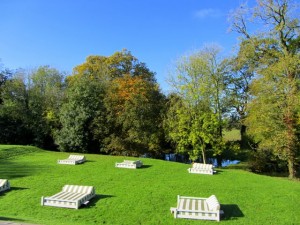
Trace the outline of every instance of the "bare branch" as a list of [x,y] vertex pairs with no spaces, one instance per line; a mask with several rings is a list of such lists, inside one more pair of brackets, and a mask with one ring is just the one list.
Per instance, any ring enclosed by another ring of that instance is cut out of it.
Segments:
[[229,19],[231,22],[231,24],[230,31],[234,31],[241,34],[247,38],[248,39],[252,38],[251,37],[247,29],[246,22],[246,18],[244,18],[248,15],[249,9],[245,2],[238,9],[231,13]]

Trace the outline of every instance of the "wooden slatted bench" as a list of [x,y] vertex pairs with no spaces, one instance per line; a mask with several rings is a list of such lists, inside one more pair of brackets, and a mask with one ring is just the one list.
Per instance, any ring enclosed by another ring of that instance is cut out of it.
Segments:
[[115,167],[121,168],[136,169],[142,167],[143,164],[142,161],[138,160],[137,161],[127,160],[122,161],[124,162],[119,163],[115,163]]
[[220,205],[215,195],[213,195],[208,198],[189,197],[181,196],[178,195],[177,200],[177,206],[176,208],[172,207],[170,208],[171,212],[172,213],[173,213],[175,218],[197,219],[206,220],[213,220],[220,221],[220,213],[221,215]]
[[70,155],[67,159],[59,160],[56,162],[59,164],[75,165],[77,164],[84,163],[86,159],[85,160],[85,156],[81,155]]
[[191,173],[206,174],[213,175],[214,171],[213,168],[214,168],[212,164],[195,163],[193,163],[192,168],[188,168],[189,173]]
[[67,208],[72,208],[77,209],[83,204],[88,204],[90,199],[92,199],[96,194],[95,195],[95,190],[93,186],[70,185],[65,185],[62,190],[62,191],[52,196],[48,197],[42,197],[41,200],[41,205],[44,206],[51,206]]

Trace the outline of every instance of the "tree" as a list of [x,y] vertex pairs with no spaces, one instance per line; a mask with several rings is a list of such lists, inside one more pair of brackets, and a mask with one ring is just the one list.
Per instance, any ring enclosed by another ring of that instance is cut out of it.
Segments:
[[108,113],[108,120],[111,124],[111,130],[110,134],[106,139],[108,151],[114,154],[131,155],[137,156],[146,153],[157,155],[159,154],[162,137],[163,135],[161,126],[162,122],[161,112],[163,108],[162,103],[163,97],[160,93],[157,84],[150,81],[143,76],[132,76],[127,74],[113,80],[109,89],[105,100]]
[[[98,152],[101,145],[101,136],[103,139],[103,132],[105,132],[105,124],[104,120],[105,110],[103,103],[105,85],[98,80],[90,76],[80,76],[73,79],[72,83],[68,87],[66,91],[66,99],[61,108],[59,115],[59,120],[62,127],[55,133],[55,141],[61,151],[82,152]],[[95,124],[95,121],[102,122],[99,124]]]
[[98,151],[116,154],[123,154],[138,155],[146,152],[157,153],[160,146],[161,136],[159,129],[161,122],[161,99],[164,97],[160,94],[159,89],[154,77],[154,73],[149,70],[144,63],[139,62],[129,51],[123,50],[108,57],[102,56],[89,56],[84,63],[75,67],[72,76],[68,77],[67,100],[64,104],[60,114],[61,128],[57,133],[56,140],[62,151],[92,151],[89,149],[96,149]]
[[223,131],[224,123],[223,116],[226,111],[226,104],[227,102],[225,93],[226,85],[226,63],[218,58],[219,49],[213,46],[186,57],[182,57],[176,66],[176,73],[173,77],[172,84],[176,92],[179,99],[172,104],[169,110],[165,124],[169,138],[176,143],[177,152],[189,151],[190,159],[195,160],[202,154],[202,159],[205,163],[206,158],[205,153],[209,145],[213,150],[215,155],[220,155],[224,148]]
[[10,143],[31,144],[46,148],[54,148],[52,139],[54,122],[59,108],[62,96],[62,85],[63,74],[55,69],[48,66],[41,66],[35,70],[27,71],[21,69],[15,72],[12,78],[8,79],[2,87],[2,95],[3,103],[0,109],[1,119],[1,129],[3,137],[3,142]]
[[105,80],[111,80],[122,77],[125,75],[129,75],[133,77],[138,76],[144,79],[154,83],[156,82],[155,78],[155,74],[148,69],[145,63],[140,62],[137,58],[132,55],[130,51],[123,49],[122,51],[116,52],[112,55],[107,57],[103,56],[92,55],[87,57],[86,62],[82,64],[75,67],[73,76],[71,76],[67,79],[71,80],[75,77],[78,77],[86,75],[93,77],[93,76],[97,77],[101,74],[102,78],[105,78]]
[[12,71],[6,68],[7,69],[1,69],[0,74],[0,105],[2,104],[3,100],[1,99],[1,95],[3,87],[6,81],[11,78],[12,74]]
[[226,91],[229,98],[229,105],[232,109],[230,121],[231,124],[230,127],[237,127],[240,131],[241,139],[240,146],[244,147],[248,146],[248,141],[246,133],[246,129],[245,120],[247,116],[247,106],[251,99],[250,89],[250,85],[255,74],[253,65],[249,62],[245,56],[249,53],[240,49],[238,56],[232,58],[229,61],[230,68],[229,69],[231,75],[228,82],[228,87]]
[[241,48],[246,48],[248,53],[248,60],[255,63],[255,78],[250,87],[251,92],[253,99],[248,106],[248,115],[246,120],[250,133],[258,144],[261,151],[265,149],[270,150],[276,155],[287,162],[290,178],[296,177],[296,159],[298,155],[299,141],[299,94],[299,60],[300,39],[299,36],[300,27],[298,18],[293,16],[292,11],[293,7],[291,1],[285,0],[259,0],[256,8],[252,9],[249,14],[254,16],[254,21],[258,21],[265,25],[268,30],[261,34],[253,34],[248,30],[247,19],[244,9],[238,12],[234,23],[234,29],[238,32],[243,35],[244,39],[241,43]]
[[28,88],[30,116],[30,125],[31,129],[34,134],[34,141],[35,145],[46,148],[55,149],[54,140],[53,138],[55,130],[57,129],[59,125],[58,116],[60,107],[61,107],[64,96],[64,78],[65,74],[61,72],[54,68],[47,66],[40,66],[29,74]]
[[22,77],[15,75],[13,77],[6,81],[4,85],[2,85],[1,90],[1,98],[3,102],[0,106],[0,137],[1,143],[10,144],[31,144],[33,139],[33,134],[29,127],[28,119],[29,109],[29,101],[26,86],[23,81]]

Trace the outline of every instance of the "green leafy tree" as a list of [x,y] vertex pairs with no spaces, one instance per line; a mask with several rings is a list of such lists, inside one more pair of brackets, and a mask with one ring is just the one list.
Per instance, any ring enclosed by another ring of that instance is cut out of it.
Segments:
[[229,127],[232,128],[238,128],[240,131],[241,140],[240,144],[242,148],[247,148],[248,144],[248,140],[246,132],[246,127],[245,120],[247,116],[247,106],[251,99],[250,89],[250,85],[255,74],[253,65],[247,60],[243,54],[248,54],[248,52],[241,49],[237,57],[230,59],[229,63],[230,67],[229,69],[230,73],[228,87],[226,91],[229,98],[229,105],[232,109],[230,114],[230,118]]
[[28,116],[30,112],[29,107],[29,102],[27,90],[22,78],[16,75],[14,75],[11,79],[7,80],[1,88],[1,98],[3,102],[0,106],[0,137],[1,143],[12,144],[31,144],[33,140],[33,135],[28,122],[29,121]]
[[[102,141],[98,138],[104,134],[99,130],[95,134],[95,127],[101,130],[101,126],[105,126],[104,119],[103,119],[105,111],[103,104],[104,86],[97,79],[93,79],[89,76],[84,76],[74,79],[73,82],[68,87],[66,91],[66,99],[59,113],[59,120],[61,124],[61,128],[56,132],[55,141],[61,151],[78,152],[97,152]],[[102,123],[96,126],[94,121],[101,121]]]
[[57,114],[61,100],[62,92],[62,86],[63,74],[53,68],[47,66],[43,66],[31,71],[19,70],[9,79],[5,83],[2,88],[2,95],[3,103],[0,108],[2,133],[5,137],[2,142],[13,143],[31,144],[47,148],[55,148],[52,137],[53,133],[54,119]]
[[29,99],[30,119],[30,123],[31,129],[34,134],[34,143],[39,146],[47,148],[57,148],[54,144],[53,136],[55,131],[59,125],[58,116],[59,110],[63,100],[64,94],[64,73],[59,72],[57,69],[46,66],[41,66],[29,73],[28,91]]
[[[258,144],[260,150],[272,151],[274,155],[287,162],[290,178],[296,177],[296,167],[299,145],[299,64],[299,48],[300,44],[299,33],[299,20],[293,12],[293,7],[291,1],[285,0],[274,1],[272,0],[259,0],[257,6],[249,11],[240,10],[235,14],[234,29],[243,35],[244,39],[241,43],[241,49],[244,48],[248,52],[247,56],[247,60],[254,63],[257,67],[254,69],[255,77],[250,87],[253,98],[248,105],[248,115],[246,119],[246,123],[250,133]],[[249,27],[247,21],[248,15],[252,17],[252,21],[259,22],[267,27],[264,33],[253,34],[249,31]]]
[[176,65],[176,71],[171,81],[174,88],[179,98],[170,108],[165,123],[168,136],[174,142],[178,152],[188,152],[191,160],[197,159],[201,153],[204,163],[206,160],[206,153],[208,146],[211,146],[215,155],[220,155],[224,149],[223,130],[224,124],[223,115],[226,111],[226,104],[227,102],[225,93],[227,76],[226,70],[227,66],[225,61],[218,59],[219,48],[212,46],[189,56],[181,58]]
[[6,68],[4,69],[1,68],[1,66],[0,64],[0,69],[1,69],[0,72],[0,105],[2,104],[3,100],[1,99],[1,95],[3,87],[6,81],[10,78],[11,78],[12,74],[12,71]]

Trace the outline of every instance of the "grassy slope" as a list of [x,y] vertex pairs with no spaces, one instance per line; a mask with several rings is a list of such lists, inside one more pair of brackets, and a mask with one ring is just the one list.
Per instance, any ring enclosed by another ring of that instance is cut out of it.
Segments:
[[[58,224],[85,224],[156,224],[211,224],[211,221],[198,221],[179,219],[174,219],[170,213],[169,209],[176,206],[176,198],[177,194],[188,196],[209,197],[212,193],[217,196],[225,213],[222,223],[227,224],[271,224],[282,225],[299,223],[300,217],[298,211],[300,207],[300,182],[292,181],[285,179],[257,175],[242,170],[226,169],[218,170],[217,176],[189,174],[187,170],[189,165],[150,159],[141,159],[146,166],[141,169],[133,170],[114,168],[114,162],[123,161],[124,157],[118,157],[98,155],[85,155],[88,161],[81,165],[73,166],[56,164],[56,160],[66,158],[69,153],[49,152],[30,147],[0,145],[0,178],[9,178],[12,186],[11,191],[0,194],[0,220],[17,220],[49,225]],[[49,196],[60,191],[64,184],[93,185],[96,189],[97,197],[87,206],[78,210],[40,206],[41,196]]]

